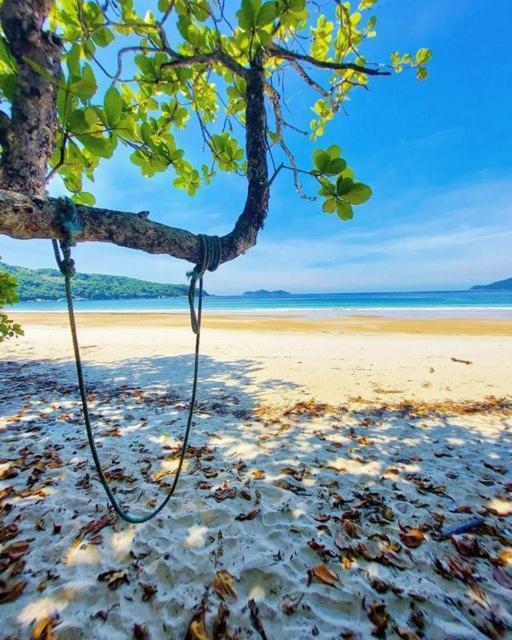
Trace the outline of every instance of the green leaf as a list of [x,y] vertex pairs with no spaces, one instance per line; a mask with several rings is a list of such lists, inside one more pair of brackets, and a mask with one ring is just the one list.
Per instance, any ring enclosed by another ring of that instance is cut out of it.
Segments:
[[432,57],[432,53],[430,49],[424,48],[420,48],[416,54],[416,63],[420,65],[426,64],[431,58]]
[[313,160],[316,168],[323,174],[329,167],[331,160],[329,154],[321,150],[317,150],[313,156]]
[[337,175],[341,173],[345,169],[347,165],[346,161],[341,158],[336,158],[333,160],[331,160],[327,170],[324,172],[328,175]]
[[428,70],[424,67],[420,67],[417,69],[416,76],[418,80],[423,80],[427,78],[428,74]]
[[109,45],[115,38],[115,37],[111,30],[106,27],[101,27],[94,32],[92,37],[94,41],[97,45],[101,47],[105,47]]
[[110,158],[113,153],[113,146],[108,139],[101,137],[94,136],[90,134],[77,135],[77,139],[83,144],[86,149],[95,155],[106,158]]
[[336,205],[337,215],[343,220],[348,220],[353,218],[353,212],[351,204],[340,200],[338,200]]
[[352,188],[353,184],[353,179],[341,176],[337,179],[336,190],[338,195],[343,196],[349,192]]
[[335,197],[331,197],[324,201],[322,208],[322,210],[326,213],[333,213],[336,209],[337,202],[337,198]]
[[372,195],[372,191],[370,187],[362,183],[354,183],[348,192],[344,194],[344,200],[352,204],[361,204],[367,201]]
[[330,155],[331,160],[334,160],[341,157],[341,148],[337,145],[331,145],[326,151],[326,153]]
[[93,70],[89,64],[84,64],[82,77],[70,85],[70,90],[81,98],[86,100],[91,98],[96,93],[97,85]]
[[108,124],[114,128],[119,122],[122,112],[122,99],[119,93],[115,87],[111,86],[107,91],[104,98],[104,109]]
[[274,21],[276,14],[276,7],[275,2],[265,2],[259,11],[258,16],[256,21],[257,25],[262,26]]

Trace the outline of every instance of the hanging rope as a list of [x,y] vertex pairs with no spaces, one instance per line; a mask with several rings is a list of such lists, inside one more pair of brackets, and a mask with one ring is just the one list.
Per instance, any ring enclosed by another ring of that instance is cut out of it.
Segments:
[[[86,387],[77,333],[77,328],[73,302],[71,281],[75,273],[75,266],[71,254],[71,248],[74,244],[72,235],[80,230],[74,203],[67,198],[61,212],[64,239],[60,241],[52,240],[53,247],[58,267],[64,277],[67,306],[79,389],[88,442],[99,479],[116,513],[125,521],[132,524],[139,524],[149,521],[162,511],[175,493],[185,458],[194,412],[198,380],[200,337],[203,295],[203,275],[207,270],[215,271],[222,259],[220,238],[216,236],[198,235],[201,245],[200,260],[189,275],[190,283],[188,296],[192,329],[196,336],[194,357],[192,390],[188,414],[178,466],[171,486],[166,496],[158,507],[145,516],[133,516],[120,506],[109,485],[100,461],[94,438],[88,404]],[[198,299],[196,312],[195,304],[196,290]]]

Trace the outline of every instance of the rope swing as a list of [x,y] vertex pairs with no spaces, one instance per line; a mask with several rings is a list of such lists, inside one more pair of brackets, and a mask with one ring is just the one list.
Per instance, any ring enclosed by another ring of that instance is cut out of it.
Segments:
[[[96,470],[104,490],[115,512],[125,521],[132,524],[140,524],[151,520],[163,510],[175,493],[184,462],[194,413],[198,380],[200,340],[203,294],[203,277],[206,271],[215,271],[221,262],[222,256],[221,242],[219,236],[198,235],[201,247],[199,261],[191,272],[186,275],[190,277],[188,297],[192,330],[196,337],[195,346],[192,389],[189,409],[178,466],[171,486],[167,494],[158,507],[145,516],[135,516],[123,510],[113,493],[103,470],[96,446],[91,421],[77,331],[77,327],[72,296],[72,279],[76,272],[74,262],[71,256],[71,247],[74,246],[73,234],[80,232],[81,228],[74,203],[66,198],[61,209],[61,219],[64,237],[61,241],[52,240],[53,247],[58,267],[64,278],[66,299],[79,389],[87,437]],[[196,312],[195,304],[196,290],[198,299]]]

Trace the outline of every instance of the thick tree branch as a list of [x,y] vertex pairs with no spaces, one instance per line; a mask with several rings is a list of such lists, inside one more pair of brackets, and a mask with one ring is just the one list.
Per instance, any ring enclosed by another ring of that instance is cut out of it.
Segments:
[[[245,206],[233,230],[222,238],[222,262],[232,260],[256,244],[257,234],[262,227],[268,210],[269,186],[266,154],[267,150],[266,143],[267,128],[264,98],[264,73],[262,55],[258,54],[247,74],[246,149],[248,164],[248,191]],[[166,254],[195,263],[199,260],[200,245],[197,236],[187,231],[146,220],[148,216],[77,205],[77,212],[82,231],[74,238],[76,242],[91,241],[106,242],[155,254]],[[21,190],[0,190],[0,233],[19,239],[39,239],[62,238],[61,204],[57,199],[36,197]]]
[[383,70],[378,68],[368,67],[349,62],[338,63],[319,60],[309,55],[291,51],[277,45],[272,45],[267,48],[268,54],[272,57],[294,61],[300,61],[305,62],[320,68],[335,70],[352,70],[366,75],[377,76],[387,76],[391,75],[391,71]]

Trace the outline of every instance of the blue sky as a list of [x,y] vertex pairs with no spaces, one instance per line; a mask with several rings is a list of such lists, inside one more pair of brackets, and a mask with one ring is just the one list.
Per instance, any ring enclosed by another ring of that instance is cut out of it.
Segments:
[[[378,7],[378,36],[367,51],[369,59],[387,60],[391,50],[412,51],[425,45],[433,50],[428,81],[416,82],[413,72],[373,80],[369,92],[354,93],[346,115],[340,114],[320,144],[341,144],[345,156],[360,178],[372,186],[375,194],[367,204],[356,208],[355,218],[348,223],[322,213],[319,203],[304,201],[294,191],[290,175],[281,174],[273,190],[268,221],[254,250],[208,276],[208,290],[214,293],[237,293],[250,288],[283,288],[294,291],[367,291],[457,289],[512,276],[512,156],[511,149],[512,76],[508,62],[510,43],[508,32],[512,10],[509,0],[497,0],[491,4],[477,0],[383,0]],[[245,190],[244,178],[224,174],[192,198],[174,190],[170,173],[144,180],[123,151],[101,166],[92,189],[100,206],[130,211],[149,210],[154,220],[200,232],[223,234],[230,230],[244,203]],[[74,253],[80,271],[134,276],[161,282],[184,282],[187,263],[162,256],[153,256],[109,245],[81,244]],[[0,236],[0,254],[6,262],[32,267],[53,266],[49,241],[17,241]],[[288,93],[288,119],[300,124],[309,120],[308,106],[317,98],[304,87],[295,84]],[[311,144],[297,135],[289,140],[303,166],[310,166]],[[188,136],[192,150],[197,152],[197,137]],[[56,183],[52,192],[59,195],[63,190]]]

